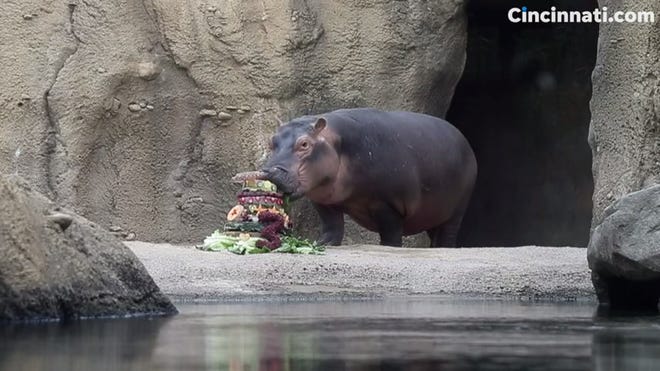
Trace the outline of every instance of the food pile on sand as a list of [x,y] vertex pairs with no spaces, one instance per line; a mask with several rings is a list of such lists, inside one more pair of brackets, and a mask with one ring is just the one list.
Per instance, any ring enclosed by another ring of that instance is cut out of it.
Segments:
[[307,240],[294,237],[291,233],[292,224],[288,214],[288,204],[283,194],[279,192],[273,183],[264,179],[258,179],[260,172],[249,172],[236,175],[232,180],[241,183],[242,187],[237,196],[237,205],[232,208],[227,215],[227,219],[222,231],[217,230],[210,236],[205,239],[203,245],[197,247],[203,250],[212,251],[227,250],[239,254],[248,254],[274,252],[279,252],[309,254],[319,254],[324,251],[323,247]]

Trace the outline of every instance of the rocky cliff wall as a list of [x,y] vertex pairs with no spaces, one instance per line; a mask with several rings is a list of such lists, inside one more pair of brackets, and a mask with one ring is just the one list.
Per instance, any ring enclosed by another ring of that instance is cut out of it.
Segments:
[[[594,203],[592,229],[603,220],[605,209],[626,194],[660,183],[660,24],[657,20],[654,24],[646,23],[604,24],[600,27],[597,62],[592,75],[593,95],[591,102],[592,117],[589,135],[589,141],[593,156],[593,172],[595,187],[593,199]],[[652,0],[644,1],[601,1],[600,6],[607,6],[610,11],[653,11],[657,18],[660,14],[660,2]]]

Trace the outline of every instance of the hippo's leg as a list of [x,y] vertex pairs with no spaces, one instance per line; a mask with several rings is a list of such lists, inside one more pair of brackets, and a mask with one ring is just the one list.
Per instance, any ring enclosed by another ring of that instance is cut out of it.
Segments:
[[457,237],[465,211],[465,208],[460,208],[448,221],[441,225],[427,231],[428,234],[431,241],[430,247],[457,247]]
[[321,219],[321,236],[317,243],[324,245],[329,245],[336,246],[342,243],[344,235],[344,216],[343,212],[335,208],[315,203],[313,204]]
[[429,230],[427,232],[431,241],[430,247],[457,247],[457,234],[460,227],[460,221],[451,220],[442,225]]
[[376,224],[380,238],[380,245],[388,246],[401,247],[402,245],[403,229],[403,217],[396,211],[388,206],[383,206],[376,209],[371,210],[372,217]]
[[465,195],[454,212],[451,218],[444,223],[427,231],[431,241],[430,247],[457,247],[457,237],[465,213],[468,207],[471,196],[471,188]]

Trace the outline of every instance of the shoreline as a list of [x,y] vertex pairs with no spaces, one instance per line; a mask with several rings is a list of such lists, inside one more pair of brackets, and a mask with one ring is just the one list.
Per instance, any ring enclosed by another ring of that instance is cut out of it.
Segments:
[[533,301],[596,301],[587,263],[586,248],[525,246],[521,247],[444,249],[418,248],[397,248],[369,245],[329,247],[324,255],[262,254],[242,256],[226,252],[209,252],[197,250],[192,246],[136,242],[125,242],[127,246],[136,254],[163,292],[175,302],[183,303],[303,301],[378,300],[399,297],[445,297]]

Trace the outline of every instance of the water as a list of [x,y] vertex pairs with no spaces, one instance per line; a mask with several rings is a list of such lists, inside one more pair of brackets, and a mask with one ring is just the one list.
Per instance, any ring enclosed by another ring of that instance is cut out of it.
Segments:
[[194,305],[178,305],[181,314],[172,318],[82,321],[64,324],[27,325],[0,327],[0,369],[5,370],[228,370],[232,371],[347,370],[660,370],[660,316],[616,318],[602,318],[594,315],[595,305],[588,303],[526,303],[506,301],[409,298],[382,301],[299,303],[261,303]]

